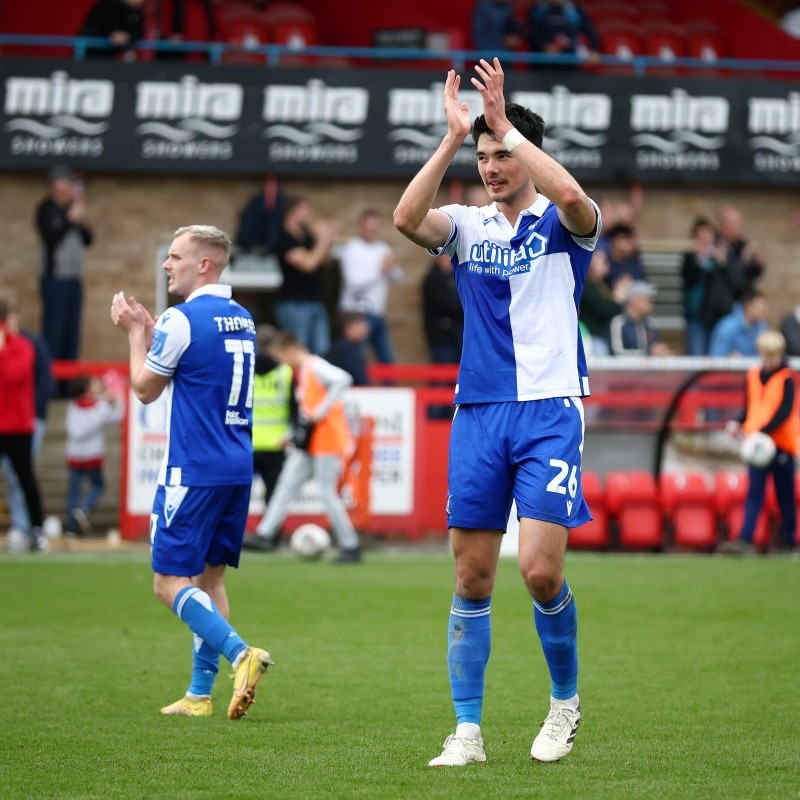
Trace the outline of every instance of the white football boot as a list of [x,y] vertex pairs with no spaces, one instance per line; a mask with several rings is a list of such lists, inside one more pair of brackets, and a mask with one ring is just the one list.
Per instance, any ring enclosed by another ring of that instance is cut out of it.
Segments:
[[486,764],[486,757],[482,738],[473,738],[461,737],[451,734],[445,741],[441,755],[429,761],[428,765],[433,767],[456,766],[465,766],[472,763]]
[[551,697],[550,704],[550,711],[542,725],[540,731],[534,740],[531,749],[531,759],[542,762],[553,762],[565,757],[571,752],[581,716],[579,707],[574,709],[567,701],[557,700]]

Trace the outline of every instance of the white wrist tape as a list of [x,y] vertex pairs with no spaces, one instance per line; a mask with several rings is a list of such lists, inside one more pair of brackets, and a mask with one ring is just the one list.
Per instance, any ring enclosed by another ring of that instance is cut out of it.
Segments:
[[520,144],[528,140],[516,129],[512,128],[503,138],[502,143],[506,150],[510,152]]

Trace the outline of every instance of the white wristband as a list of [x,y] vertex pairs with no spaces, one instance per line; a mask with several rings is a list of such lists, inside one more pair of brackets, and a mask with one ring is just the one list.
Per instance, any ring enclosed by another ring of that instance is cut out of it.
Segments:
[[512,152],[516,147],[527,140],[516,128],[512,128],[502,139],[502,143],[508,152]]

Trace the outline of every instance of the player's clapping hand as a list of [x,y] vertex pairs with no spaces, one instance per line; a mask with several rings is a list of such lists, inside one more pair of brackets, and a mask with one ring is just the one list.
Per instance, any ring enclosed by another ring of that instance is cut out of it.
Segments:
[[494,58],[492,64],[483,58],[475,66],[475,70],[479,78],[474,77],[470,80],[483,97],[485,121],[500,141],[509,130],[513,127],[506,117],[504,91],[504,74],[498,58]]
[[464,101],[460,102],[458,98],[461,77],[453,70],[449,70],[447,76],[444,91],[444,110],[448,125],[448,132],[460,141],[464,140],[470,132],[471,124],[468,104]]
[[111,313],[112,321],[118,327],[128,333],[141,329],[149,343],[152,336],[155,320],[143,306],[132,296],[126,299],[123,292],[119,292],[112,298]]

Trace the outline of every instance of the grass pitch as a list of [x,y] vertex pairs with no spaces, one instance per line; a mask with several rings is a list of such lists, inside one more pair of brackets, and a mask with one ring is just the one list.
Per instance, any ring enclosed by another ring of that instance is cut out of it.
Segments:
[[556,765],[530,762],[529,747],[547,708],[549,681],[533,626],[532,610],[512,560],[502,560],[493,601],[493,654],[488,668],[483,727],[489,764],[461,769],[427,769],[453,725],[444,652],[453,571],[448,554],[370,554],[364,565],[339,567],[295,558],[244,553],[242,568],[228,579],[234,624],[249,642],[269,649],[277,663],[259,686],[258,702],[241,723],[225,719],[230,690],[225,663],[215,686],[215,715],[210,719],[162,718],[157,709],[181,696],[188,682],[191,638],[185,627],[153,598],[146,555],[65,555],[0,557],[0,796],[4,798],[437,798],[682,798],[800,798],[800,692],[800,563],[794,559],[569,555],[567,573],[578,602],[583,720],[572,756]]

